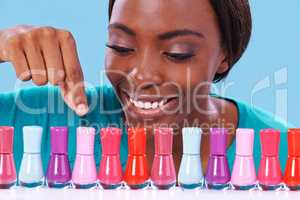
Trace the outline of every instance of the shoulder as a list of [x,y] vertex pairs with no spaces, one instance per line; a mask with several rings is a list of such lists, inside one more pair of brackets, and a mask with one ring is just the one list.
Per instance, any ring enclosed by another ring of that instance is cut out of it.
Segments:
[[243,101],[235,100],[231,99],[236,103],[239,113],[239,125],[242,129],[244,127],[249,127],[253,126],[253,128],[260,129],[264,129],[269,128],[281,130],[282,132],[286,132],[288,127],[292,127],[292,126],[287,120],[283,119],[278,116],[259,107],[255,106]]
[[293,127],[293,125],[292,125],[285,120],[276,115],[261,108],[251,104],[244,101],[238,100],[234,98],[225,97],[219,96],[215,94],[211,94],[212,96],[217,98],[218,99],[224,100],[229,102],[236,107],[237,113],[238,123],[238,127],[236,128],[252,128],[258,130],[258,129],[262,129],[269,128],[278,129],[282,131],[286,131],[288,126],[289,127]]

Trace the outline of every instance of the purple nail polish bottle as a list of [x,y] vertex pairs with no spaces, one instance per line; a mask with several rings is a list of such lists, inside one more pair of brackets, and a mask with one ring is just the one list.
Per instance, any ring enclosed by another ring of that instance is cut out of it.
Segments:
[[51,153],[46,176],[46,179],[48,187],[59,188],[65,188],[70,186],[71,184],[71,173],[70,166],[68,158],[68,128],[66,127],[51,127],[50,130]]
[[226,149],[228,130],[224,128],[211,128],[210,131],[209,139],[210,143],[210,153],[205,178],[207,188],[212,189],[222,190],[223,189],[228,189],[231,177],[230,176],[230,172],[228,162],[226,155]]

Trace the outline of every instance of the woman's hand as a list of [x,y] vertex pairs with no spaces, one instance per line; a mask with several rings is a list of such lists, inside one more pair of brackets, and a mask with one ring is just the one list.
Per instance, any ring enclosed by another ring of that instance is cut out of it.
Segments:
[[37,27],[24,25],[13,28],[0,31],[0,62],[11,62],[13,65],[17,76],[20,80],[27,81],[31,79],[33,83],[39,86],[49,83],[60,86],[62,92],[63,98],[68,106],[72,109],[79,115],[84,115],[88,112],[87,99],[85,93],[83,80],[83,75],[76,48],[75,40],[70,32],[50,27]]

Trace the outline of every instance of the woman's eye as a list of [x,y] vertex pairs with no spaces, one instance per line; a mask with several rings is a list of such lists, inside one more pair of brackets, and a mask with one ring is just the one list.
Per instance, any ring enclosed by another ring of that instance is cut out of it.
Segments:
[[116,45],[111,45],[107,44],[106,46],[116,52],[121,55],[127,55],[131,53],[132,52],[134,52],[134,49],[120,46]]
[[176,61],[184,61],[189,59],[195,56],[193,53],[171,53],[165,52],[164,55],[165,55],[169,58]]

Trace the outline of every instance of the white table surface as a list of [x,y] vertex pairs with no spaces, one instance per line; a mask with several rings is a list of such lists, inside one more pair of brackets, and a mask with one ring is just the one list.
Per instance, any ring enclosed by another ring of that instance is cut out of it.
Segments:
[[232,200],[236,199],[239,200],[243,199],[248,200],[296,200],[300,199],[300,192],[280,191],[276,192],[276,191],[265,192],[261,191],[225,191],[203,190],[183,190],[179,188],[176,188],[168,191],[164,190],[123,190],[88,190],[68,189],[64,190],[60,189],[43,189],[45,188],[35,189],[15,188],[8,190],[0,190],[0,200],[68,200],[70,199],[75,200],[79,199],[90,200],[113,200],[117,199],[126,200],[163,200],[176,199],[180,200],[193,199],[193,200],[198,199],[208,200],[212,199],[221,200]]

